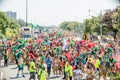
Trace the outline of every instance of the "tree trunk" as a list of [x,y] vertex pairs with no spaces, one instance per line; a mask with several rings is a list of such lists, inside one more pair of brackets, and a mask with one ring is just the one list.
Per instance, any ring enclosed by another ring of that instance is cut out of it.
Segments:
[[113,30],[114,34],[113,37],[114,35],[114,40],[118,40],[118,30],[114,30],[114,32]]

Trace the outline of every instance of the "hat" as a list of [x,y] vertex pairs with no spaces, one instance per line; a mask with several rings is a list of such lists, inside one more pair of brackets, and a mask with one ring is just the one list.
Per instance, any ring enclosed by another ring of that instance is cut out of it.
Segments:
[[45,66],[42,66],[42,69],[45,69]]
[[43,68],[45,68],[44,64],[42,67]]

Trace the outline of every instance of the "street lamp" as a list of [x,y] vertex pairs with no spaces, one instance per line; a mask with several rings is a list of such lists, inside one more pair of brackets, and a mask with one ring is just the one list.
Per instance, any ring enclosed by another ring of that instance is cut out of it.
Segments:
[[90,41],[91,39],[91,32],[92,34],[91,29],[90,18],[90,8],[89,10],[89,18],[90,30]]
[[28,21],[28,0],[26,0],[26,28],[28,25],[27,26]]

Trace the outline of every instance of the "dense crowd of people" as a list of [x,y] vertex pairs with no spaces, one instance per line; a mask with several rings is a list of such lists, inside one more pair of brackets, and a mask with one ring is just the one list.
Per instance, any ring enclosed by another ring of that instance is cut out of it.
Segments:
[[24,72],[24,67],[27,66],[29,74],[30,74],[29,80],[36,80],[36,73],[37,75],[38,80],[46,80],[50,78],[51,76],[51,72],[53,72],[53,75],[57,77],[62,76],[63,76],[63,80],[80,80],[84,77],[88,80],[98,79],[102,77],[105,80],[107,80],[107,77],[112,78],[116,76],[120,76],[120,46],[118,45],[113,41],[104,43],[102,40],[101,42],[92,40],[93,41],[87,40],[75,40],[75,37],[72,36],[72,39],[69,35],[69,33],[62,34],[55,32],[50,32],[52,33],[47,33],[46,35],[41,33],[41,34],[38,39],[31,39],[27,40],[21,39],[17,37],[14,37],[8,40],[4,43],[5,45],[6,43],[7,47],[1,55],[4,55],[4,65],[5,67],[8,66],[8,61],[10,61],[10,63],[14,63],[14,61],[16,62],[18,69],[17,77],[21,76],[19,74],[21,70],[22,74],[22,77],[25,77]]

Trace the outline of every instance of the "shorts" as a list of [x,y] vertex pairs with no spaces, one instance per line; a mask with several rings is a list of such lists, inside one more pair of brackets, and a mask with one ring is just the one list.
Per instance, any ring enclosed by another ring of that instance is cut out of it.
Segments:
[[18,64],[18,68],[19,72],[21,70],[23,70],[23,66],[19,66]]
[[97,71],[100,71],[99,67],[98,69],[97,67]]
[[35,79],[35,72],[30,72],[30,79]]
[[65,72],[66,78],[68,76],[68,72]]
[[20,67],[18,69],[19,71],[24,69]]
[[106,67],[109,68],[110,66],[109,62],[106,62]]

